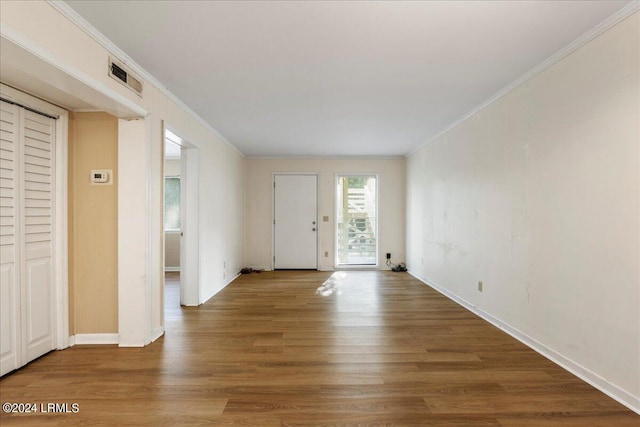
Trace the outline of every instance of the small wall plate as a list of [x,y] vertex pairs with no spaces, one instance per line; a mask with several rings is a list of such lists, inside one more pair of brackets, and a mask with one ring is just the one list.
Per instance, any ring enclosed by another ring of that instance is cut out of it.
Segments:
[[112,176],[112,170],[91,170],[90,179],[92,185],[112,185],[113,181]]

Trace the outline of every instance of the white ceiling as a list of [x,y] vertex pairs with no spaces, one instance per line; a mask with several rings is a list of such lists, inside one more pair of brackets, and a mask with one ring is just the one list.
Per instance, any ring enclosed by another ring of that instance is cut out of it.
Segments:
[[440,2],[288,1],[66,1],[69,5],[208,122],[241,151],[250,156],[332,156],[343,155],[394,156],[406,154],[624,6],[630,1],[444,1]]

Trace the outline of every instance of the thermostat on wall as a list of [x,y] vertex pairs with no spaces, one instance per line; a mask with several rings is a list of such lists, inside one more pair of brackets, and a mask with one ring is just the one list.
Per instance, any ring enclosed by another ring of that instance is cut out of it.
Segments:
[[91,181],[92,185],[97,184],[105,184],[109,185],[112,183],[111,180],[112,170],[91,170]]

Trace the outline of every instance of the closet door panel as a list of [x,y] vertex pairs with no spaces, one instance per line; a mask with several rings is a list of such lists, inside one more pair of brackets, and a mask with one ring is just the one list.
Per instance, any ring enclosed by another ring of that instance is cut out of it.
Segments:
[[25,317],[25,351],[24,364],[52,350],[53,341],[51,315],[51,262],[50,258],[43,257],[25,261],[24,297],[25,304],[23,313]]
[[20,294],[19,277],[20,268],[18,246],[20,224],[18,214],[19,204],[18,155],[20,137],[19,124],[19,107],[0,101],[0,376],[21,366]]
[[53,279],[52,260],[53,238],[52,228],[54,175],[53,170],[55,123],[52,119],[24,109],[16,105],[0,101],[0,327],[0,375],[4,375],[53,349]]
[[55,125],[54,120],[29,111],[24,111],[24,153],[22,157],[22,172],[23,180],[22,203],[24,220],[23,227],[23,255],[24,265],[22,286],[24,341],[24,354],[23,361],[26,363],[53,349],[53,324],[52,311],[53,301],[52,250],[53,238],[51,229],[52,219],[52,186],[54,177],[52,168],[54,133]]
[[0,266],[0,375],[3,375],[15,369],[21,365],[20,350],[18,343],[17,323],[19,322],[16,303],[20,303],[17,297],[15,284],[16,280],[16,271],[13,260],[9,259],[10,251],[9,253],[3,247],[0,251],[3,260]]

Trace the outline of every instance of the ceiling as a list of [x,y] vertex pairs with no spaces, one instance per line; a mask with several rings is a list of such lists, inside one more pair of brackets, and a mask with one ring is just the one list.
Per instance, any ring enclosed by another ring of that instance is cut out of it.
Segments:
[[440,2],[290,1],[66,1],[69,5],[248,156],[397,156],[406,154],[434,136],[475,107],[629,3],[625,1],[444,1]]

